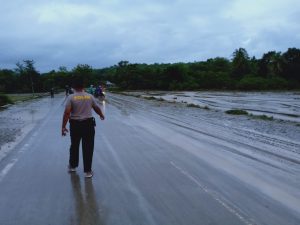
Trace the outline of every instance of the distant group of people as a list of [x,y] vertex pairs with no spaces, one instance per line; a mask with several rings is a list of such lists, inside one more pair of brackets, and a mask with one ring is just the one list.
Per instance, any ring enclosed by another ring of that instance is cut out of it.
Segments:
[[97,85],[99,86],[94,87],[94,85],[90,85],[90,86],[91,87],[87,88],[87,92],[97,98],[100,97],[105,97],[104,87],[101,85]]
[[[65,88],[65,93],[66,97],[69,95],[74,93],[73,87],[72,89],[69,85],[66,85]],[[50,94],[51,98],[54,98],[55,89],[52,87],[50,90]]]
[[[105,97],[104,87],[101,85],[97,85],[99,86],[94,87],[94,85],[90,85],[88,88],[84,89],[83,90],[97,98],[98,97]],[[74,89],[68,85],[66,85],[65,88],[65,95],[68,96],[69,96],[69,95],[74,93]],[[54,93],[54,89],[52,88],[50,92],[51,94],[51,98]]]
[[[97,98],[100,97],[105,97],[104,87],[101,85],[97,85],[99,86],[94,87],[94,85],[90,85],[87,89],[82,89],[84,90],[88,93],[92,95]],[[66,97],[74,93],[74,89],[68,85],[66,85],[65,88],[65,95]],[[51,98],[54,98],[54,92],[55,92],[54,88],[51,88],[50,90],[50,94]]]

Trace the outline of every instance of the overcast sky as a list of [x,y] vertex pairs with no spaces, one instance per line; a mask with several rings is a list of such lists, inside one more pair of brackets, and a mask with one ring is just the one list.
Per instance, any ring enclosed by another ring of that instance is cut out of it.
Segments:
[[0,68],[15,68],[15,64],[27,59],[34,60],[36,68],[41,72],[46,72],[64,65],[70,70],[78,64],[88,64],[95,68],[101,68],[114,65],[123,60],[127,60],[132,63],[164,63],[201,61],[219,56],[230,58],[234,50],[240,47],[246,48],[250,56],[261,57],[263,53],[272,50],[284,52],[290,47],[300,47],[300,0],[47,0],[0,0]]

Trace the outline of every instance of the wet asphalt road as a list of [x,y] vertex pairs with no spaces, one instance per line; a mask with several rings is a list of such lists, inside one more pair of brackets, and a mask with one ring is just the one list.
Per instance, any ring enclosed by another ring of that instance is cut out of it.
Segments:
[[[266,157],[267,153],[250,155],[245,150],[259,151],[264,145],[258,146],[230,140],[226,139],[226,133],[212,127],[198,130],[192,125],[185,125],[172,119],[171,114],[157,113],[150,106],[135,103],[135,100],[125,101],[126,97],[112,95],[108,98],[110,103],[102,105],[107,120],[101,121],[97,118],[94,159],[93,163],[94,175],[92,179],[84,179],[82,160],[76,173],[71,174],[67,173],[69,137],[63,138],[59,135],[63,110],[61,103],[63,99],[55,98],[51,104],[41,107],[52,107],[46,117],[38,123],[32,131],[17,145],[15,149],[0,162],[0,225],[7,225],[84,225],[95,224],[118,225],[211,225],[216,224],[223,225],[254,224],[279,225],[300,224],[299,171],[298,155],[285,157],[278,161],[273,152],[271,157]],[[268,147],[272,150],[282,150],[274,146]],[[245,149],[241,153],[236,149]],[[293,147],[298,148],[295,142]]]

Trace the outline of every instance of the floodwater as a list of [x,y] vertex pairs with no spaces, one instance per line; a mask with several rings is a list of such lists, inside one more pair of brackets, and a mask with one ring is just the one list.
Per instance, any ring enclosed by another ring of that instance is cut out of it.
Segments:
[[198,105],[202,107],[210,107],[208,108],[224,111],[234,109],[239,109],[244,110],[254,115],[262,115],[271,116],[278,119],[300,122],[300,92],[211,92],[205,91],[203,92],[155,92],[139,93],[145,96],[153,96],[157,98],[161,98],[165,100]]
[[[106,117],[103,122],[96,116],[95,150],[93,163],[94,177],[90,180],[85,179],[81,159],[76,173],[70,174],[67,171],[70,137],[61,137],[60,130],[63,111],[64,95],[57,96],[53,99],[47,98],[14,106],[0,113],[3,130],[9,129],[10,120],[23,136],[22,140],[14,134],[19,143],[4,153],[0,159],[0,224],[16,225],[27,224],[57,224],[84,225],[89,224],[122,225],[126,224],[137,225],[256,225],[291,225],[300,224],[300,128],[297,121],[283,120],[262,120],[247,116],[229,115],[219,108],[209,105],[209,110],[201,108],[189,107],[185,104],[172,102],[181,98],[192,99],[187,93],[150,93],[161,97],[170,95],[170,102],[153,100],[108,93],[106,104],[101,104]],[[231,93],[222,93],[220,102],[229,101]],[[211,93],[215,102],[219,93]],[[249,93],[249,99],[255,98]],[[5,149],[1,148],[0,153]]]
[[20,102],[7,108],[2,108],[0,111],[0,160],[5,157],[8,152],[13,149],[15,145],[23,139],[38,123],[42,122],[44,118],[53,108],[53,107],[61,100],[57,98],[53,99],[46,97],[42,98],[24,102]]

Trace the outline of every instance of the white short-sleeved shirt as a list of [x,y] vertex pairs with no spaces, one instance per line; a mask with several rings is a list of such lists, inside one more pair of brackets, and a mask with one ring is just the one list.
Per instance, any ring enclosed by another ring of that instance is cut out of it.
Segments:
[[77,120],[84,120],[93,117],[92,112],[92,108],[97,105],[95,98],[90,94],[87,93],[83,91],[84,92],[76,92],[73,94],[69,95],[66,101],[66,107],[72,106],[71,107],[71,114],[70,119]]

